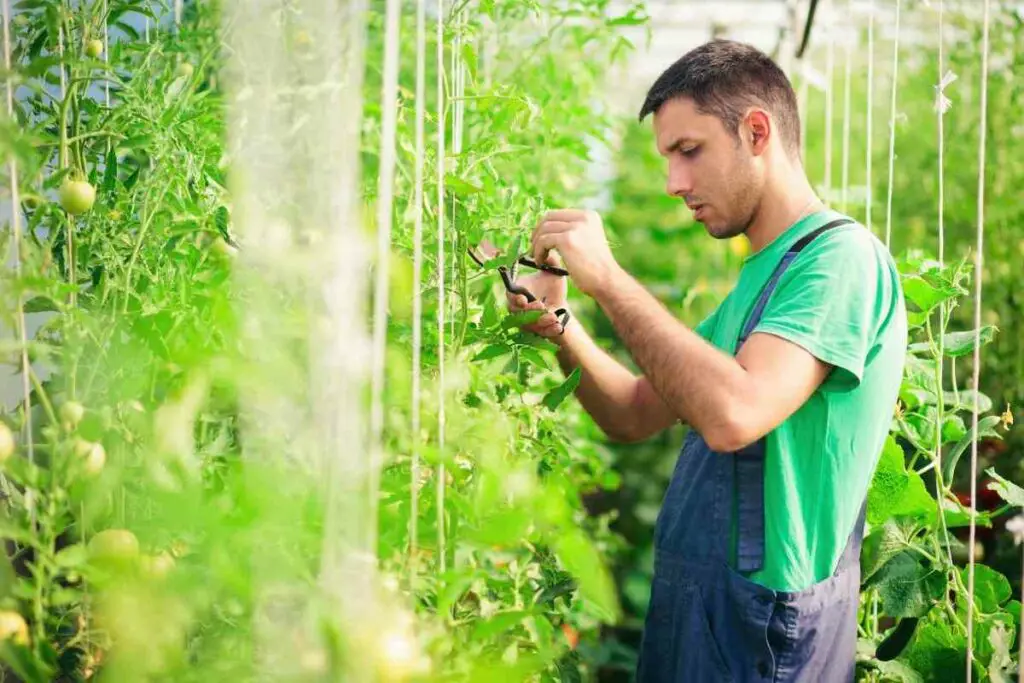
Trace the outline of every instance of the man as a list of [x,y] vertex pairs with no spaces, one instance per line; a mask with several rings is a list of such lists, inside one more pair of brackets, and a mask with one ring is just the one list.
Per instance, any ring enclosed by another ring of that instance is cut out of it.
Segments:
[[826,207],[816,198],[800,160],[800,120],[792,86],[773,60],[748,45],[716,40],[694,49],[666,70],[648,92],[639,120],[652,113],[655,142],[667,161],[669,193],[684,200],[712,237],[722,240],[745,234],[751,249],[732,292],[694,331],[687,328],[617,264],[607,244],[600,217],[591,211],[562,210],[546,213],[533,232],[534,259],[566,267],[578,288],[600,304],[644,375],[637,377],[600,349],[573,318],[564,331],[551,311],[565,305],[566,281],[544,271],[519,280],[545,304],[510,295],[513,310],[549,308],[531,330],[558,343],[562,369],[583,368],[576,396],[611,439],[640,441],[680,421],[690,426],[655,528],[655,572],[638,667],[639,681],[853,681],[860,576],[858,563],[866,492],[886,436],[900,385],[908,331],[897,270],[886,248],[864,227]]

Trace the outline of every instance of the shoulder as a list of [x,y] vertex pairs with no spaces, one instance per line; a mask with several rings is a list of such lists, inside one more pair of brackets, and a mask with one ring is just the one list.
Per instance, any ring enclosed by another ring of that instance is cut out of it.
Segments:
[[801,273],[814,273],[829,280],[854,279],[870,287],[874,281],[888,288],[893,287],[898,288],[898,270],[889,250],[879,238],[859,222],[852,222],[827,230],[820,234],[802,249],[791,266],[794,277],[799,277]]
[[801,252],[801,256],[834,258],[838,256],[850,259],[874,262],[881,266],[886,265],[884,256],[888,251],[879,238],[859,222],[852,222],[824,231],[808,244]]

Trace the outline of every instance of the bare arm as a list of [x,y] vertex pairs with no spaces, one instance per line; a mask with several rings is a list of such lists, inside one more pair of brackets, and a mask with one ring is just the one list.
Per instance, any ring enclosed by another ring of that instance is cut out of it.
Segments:
[[735,358],[721,351],[679,322],[648,292],[624,271],[618,270],[593,296],[605,311],[619,335],[657,393],[675,416],[694,427],[715,451],[734,451],[754,441],[773,429],[807,400],[828,374],[830,367],[797,345],[772,335],[759,333],[752,335]]
[[658,395],[647,378],[636,376],[595,343],[578,322],[572,320],[562,336],[553,338],[561,346],[557,358],[566,376],[577,367],[582,367],[581,378],[575,394],[580,403],[605,433],[613,440],[623,442],[641,441],[671,426],[677,419],[673,412]]

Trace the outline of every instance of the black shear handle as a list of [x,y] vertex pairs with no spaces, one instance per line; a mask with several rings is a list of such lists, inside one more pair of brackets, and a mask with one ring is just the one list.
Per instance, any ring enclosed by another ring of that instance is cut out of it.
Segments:
[[[508,293],[521,295],[525,297],[530,304],[536,301],[536,297],[526,288],[516,284],[512,279],[508,269],[503,266],[498,268]],[[555,314],[559,319],[563,332],[571,317],[569,311],[565,308],[559,308],[555,310]]]
[[543,263],[538,263],[526,256],[523,256],[518,259],[519,264],[556,275],[561,276],[568,276],[569,274],[567,270],[557,266],[553,266]]

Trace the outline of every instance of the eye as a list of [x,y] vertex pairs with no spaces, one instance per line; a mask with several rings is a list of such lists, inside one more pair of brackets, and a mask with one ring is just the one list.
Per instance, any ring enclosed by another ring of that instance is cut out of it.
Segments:
[[680,152],[684,157],[691,158],[696,156],[700,149],[699,145],[685,149],[681,149]]

